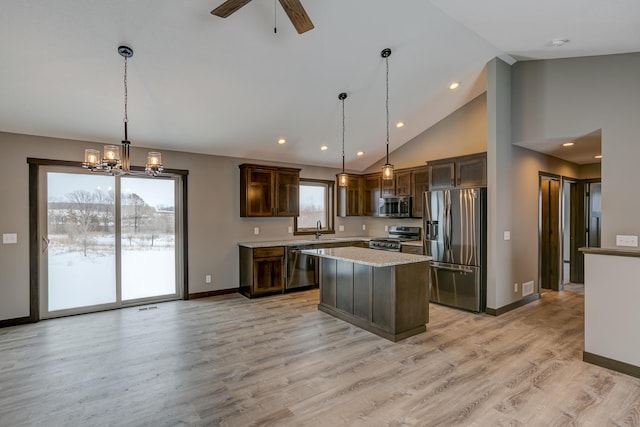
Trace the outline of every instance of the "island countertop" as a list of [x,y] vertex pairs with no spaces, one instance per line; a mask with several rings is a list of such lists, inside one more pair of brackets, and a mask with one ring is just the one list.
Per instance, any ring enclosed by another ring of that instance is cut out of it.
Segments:
[[301,251],[306,254],[343,261],[347,261],[375,267],[386,267],[407,264],[426,262],[430,261],[433,257],[398,252],[352,247],[338,247],[340,248],[316,249],[309,249]]

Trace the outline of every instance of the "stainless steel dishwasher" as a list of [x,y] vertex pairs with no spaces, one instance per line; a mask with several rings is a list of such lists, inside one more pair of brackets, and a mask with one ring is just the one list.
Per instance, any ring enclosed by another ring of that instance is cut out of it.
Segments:
[[287,267],[286,270],[286,275],[285,290],[313,286],[318,286],[317,264],[315,256],[305,254],[300,251],[307,249],[312,249],[313,245],[296,245],[287,247],[286,256]]

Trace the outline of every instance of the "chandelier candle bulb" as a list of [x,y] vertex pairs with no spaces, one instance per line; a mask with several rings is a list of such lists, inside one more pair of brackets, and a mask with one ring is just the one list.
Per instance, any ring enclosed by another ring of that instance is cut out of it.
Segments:
[[155,176],[162,172],[163,169],[161,157],[161,152],[149,152],[147,158],[147,163],[144,171],[148,174]]
[[100,163],[100,154],[99,150],[91,149],[86,149],[85,151],[84,162],[85,167],[94,167],[99,165]]
[[108,145],[104,147],[104,161],[108,166],[112,167],[116,166],[119,162],[120,158],[120,147],[113,145]]

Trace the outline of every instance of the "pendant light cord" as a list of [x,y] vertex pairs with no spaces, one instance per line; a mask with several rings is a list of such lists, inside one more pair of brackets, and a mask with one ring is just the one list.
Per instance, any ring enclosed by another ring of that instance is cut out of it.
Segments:
[[385,58],[386,62],[386,163],[389,164],[389,63],[388,56]]
[[128,99],[127,64],[127,58],[125,55],[124,60],[124,117],[123,122],[124,120],[125,141],[128,141],[127,129],[128,119]]
[[345,143],[345,101],[343,97],[342,102],[342,172],[344,175],[345,171],[345,153],[344,149]]

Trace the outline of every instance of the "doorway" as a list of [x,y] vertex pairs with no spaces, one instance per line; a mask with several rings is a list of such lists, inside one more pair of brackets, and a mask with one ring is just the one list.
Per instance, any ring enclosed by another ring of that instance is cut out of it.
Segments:
[[93,174],[74,168],[49,166],[41,169],[39,190],[39,229],[40,255],[39,308],[40,318],[49,318],[97,311],[144,303],[178,299],[182,295],[181,277],[182,265],[180,256],[182,241],[180,229],[179,177],[155,177],[114,176]]
[[541,289],[548,289],[557,291],[562,289],[561,260],[561,238],[560,234],[561,224],[560,205],[561,207],[560,177],[541,174],[539,182],[539,242],[540,252],[539,273],[540,277],[539,281]]

